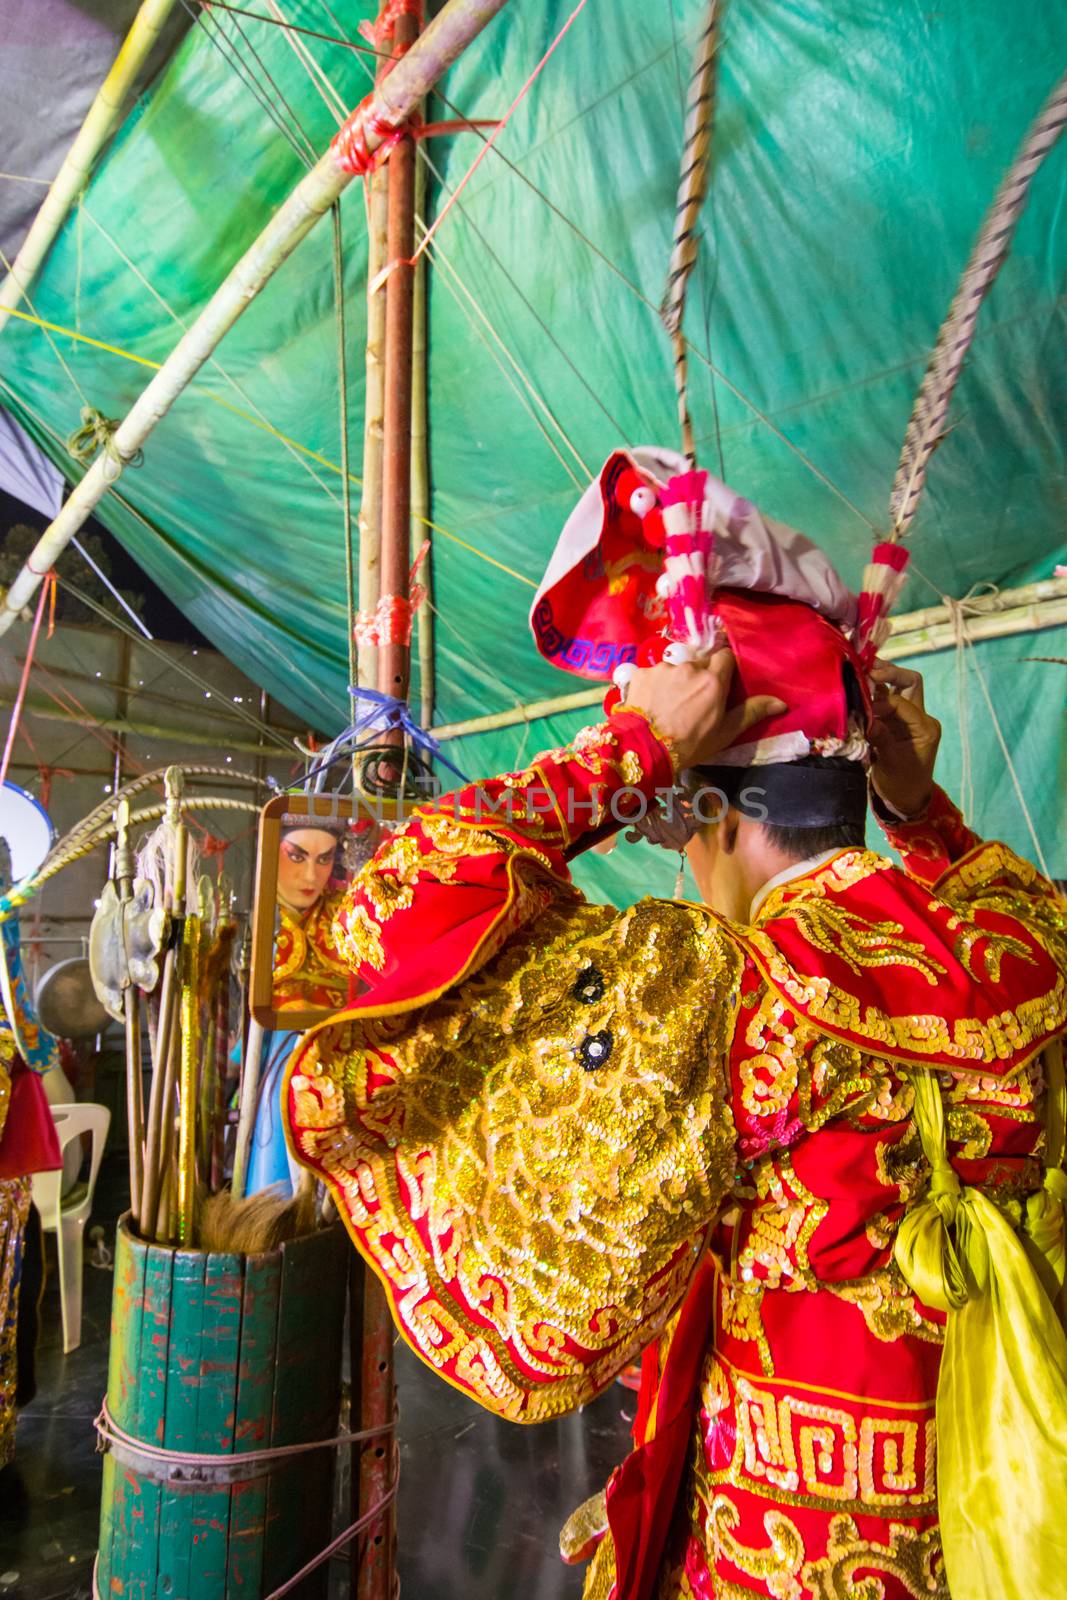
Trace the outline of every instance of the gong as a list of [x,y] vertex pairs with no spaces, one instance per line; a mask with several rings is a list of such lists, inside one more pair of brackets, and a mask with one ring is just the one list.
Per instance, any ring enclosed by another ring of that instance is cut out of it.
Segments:
[[101,1032],[110,1023],[108,1013],[97,997],[94,989],[88,957],[80,956],[64,960],[52,966],[41,978],[36,989],[35,1006],[39,1022],[43,1028],[54,1035],[71,1039],[85,1038]]

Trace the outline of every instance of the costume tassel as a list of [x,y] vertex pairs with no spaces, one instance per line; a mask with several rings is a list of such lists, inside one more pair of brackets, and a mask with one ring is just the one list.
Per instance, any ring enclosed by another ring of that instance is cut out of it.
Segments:
[[662,511],[665,534],[665,566],[657,588],[667,602],[669,645],[664,659],[674,662],[705,658],[718,643],[719,625],[711,609],[711,594],[717,578],[713,527],[708,526],[705,511],[706,472],[694,471],[676,476],[669,481],[662,495]]
[[881,645],[890,633],[889,614],[896,603],[904,584],[909,557],[907,549],[901,544],[884,541],[874,547],[870,563],[865,567],[858,603],[858,616],[854,634],[855,647],[865,667],[869,669]]

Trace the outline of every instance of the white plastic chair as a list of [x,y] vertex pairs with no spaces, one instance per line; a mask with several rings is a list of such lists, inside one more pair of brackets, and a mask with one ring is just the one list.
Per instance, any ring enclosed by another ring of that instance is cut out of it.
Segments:
[[53,1105],[51,1109],[62,1152],[85,1132],[91,1135],[91,1155],[88,1181],[63,1194],[63,1170],[34,1174],[31,1181],[33,1200],[40,1214],[44,1230],[56,1233],[59,1270],[63,1345],[65,1354],[77,1348],[81,1340],[83,1259],[83,1234],[91,1209],[93,1195],[111,1118],[107,1106],[87,1103]]

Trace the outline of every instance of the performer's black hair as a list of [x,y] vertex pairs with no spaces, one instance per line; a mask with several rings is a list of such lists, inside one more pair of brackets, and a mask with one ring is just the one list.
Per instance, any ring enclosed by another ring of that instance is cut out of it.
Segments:
[[[849,796],[848,804],[851,815],[833,823],[807,827],[800,827],[767,821],[760,824],[769,841],[779,850],[799,861],[832,850],[863,847],[865,843],[867,805],[865,794],[857,790]],[[798,769],[841,770],[853,777],[857,772],[857,764],[842,757],[810,755],[790,764]],[[756,780],[759,769],[750,769],[750,775]]]

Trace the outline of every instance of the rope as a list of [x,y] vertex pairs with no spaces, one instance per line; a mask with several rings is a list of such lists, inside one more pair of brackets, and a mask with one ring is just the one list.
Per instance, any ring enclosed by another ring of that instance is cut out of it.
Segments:
[[[311,1572],[331,1557],[365,1527],[373,1523],[396,1499],[399,1482],[399,1464],[397,1463],[391,1484],[386,1493],[317,1556],[284,1584],[270,1593],[265,1600],[282,1600]],[[394,1595],[399,1593],[398,1585],[394,1590]]]
[[[399,1473],[398,1468],[385,1495],[322,1551],[281,1586],[266,1596],[266,1600],[283,1600],[306,1576],[331,1557],[365,1527],[372,1522],[393,1503],[396,1497],[399,1483]],[[93,1576],[93,1600],[102,1600],[97,1582],[99,1555],[94,1559]],[[399,1587],[393,1589],[394,1596],[399,1595]]]
[[980,309],[1006,257],[1035,174],[1067,124],[1067,74],[1052,91],[997,192],[943,324],[911,414],[890,498],[891,540],[904,538],[917,510],[931,456],[944,436],[944,425],[952,397],[974,335]]
[[1023,814],[1038,862],[1045,877],[1051,881],[1052,873],[1047,861],[1008,746],[985,680],[973,642],[968,638],[966,642],[970,650],[981,690],[987,705],[996,735],[1009,772],[1013,788]]
[[126,1450],[148,1460],[173,1466],[194,1468],[224,1464],[228,1467],[245,1466],[284,1459],[296,1455],[370,1440],[395,1430],[396,1421],[356,1432],[343,1432],[325,1439],[273,1446],[245,1452],[196,1452],[177,1450],[140,1440],[123,1429],[111,1415],[105,1395],[93,1426],[98,1436],[97,1452],[104,1453],[108,1444],[118,1443]]
[[119,420],[105,417],[99,410],[87,405],[81,410],[81,426],[68,437],[66,447],[69,453],[80,466],[87,467],[101,449],[123,467],[136,467],[143,464],[143,451],[139,449],[131,455],[125,456],[114,447],[114,436],[120,424]]
[[674,375],[683,453],[695,463],[695,444],[688,399],[687,343],[682,330],[688,284],[699,254],[698,220],[707,193],[712,131],[715,112],[716,71],[719,39],[719,0],[709,0],[706,24],[697,45],[687,98],[683,152],[677,197],[672,251],[661,318],[671,341],[674,357]]

